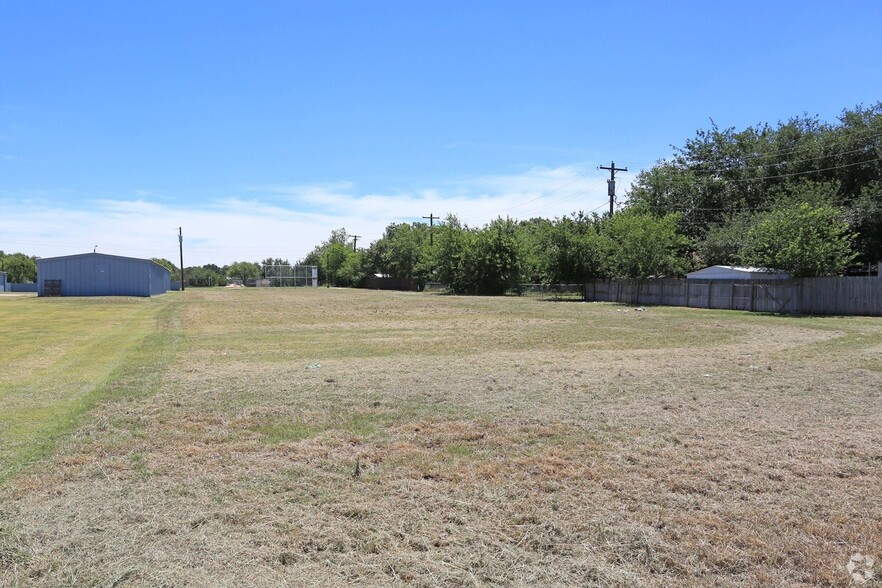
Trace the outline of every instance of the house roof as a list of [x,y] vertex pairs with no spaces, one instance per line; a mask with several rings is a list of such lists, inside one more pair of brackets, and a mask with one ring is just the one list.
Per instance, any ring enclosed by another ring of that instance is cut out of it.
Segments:
[[716,266],[710,266],[710,268],[705,268],[703,269],[717,268],[721,268],[736,271],[752,273],[782,273],[775,270],[767,268],[756,267],[748,266],[736,266],[718,265]]
[[726,274],[761,275],[765,277],[778,278],[790,277],[787,273],[782,271],[768,268],[745,266],[714,265],[686,274],[689,277],[697,277],[713,275]]

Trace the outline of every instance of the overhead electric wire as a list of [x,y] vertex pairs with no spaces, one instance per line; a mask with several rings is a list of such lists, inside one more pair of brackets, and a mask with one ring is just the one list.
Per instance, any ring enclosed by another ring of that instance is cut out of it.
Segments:
[[[519,213],[519,217],[523,219],[532,218],[540,214],[544,211],[560,213],[553,209],[562,204],[573,200],[579,197],[589,194],[590,190],[606,180],[602,180],[599,182],[595,182],[581,189],[571,193],[564,197],[547,203],[539,207],[532,208]],[[461,222],[484,221],[489,217],[496,218],[503,215],[498,214],[488,217],[467,219]],[[600,206],[605,206],[605,203]]]
[[[791,165],[843,156],[860,152],[865,152],[869,149],[866,147],[842,152],[830,153],[814,157],[787,161],[770,163],[764,165]],[[745,164],[733,164],[732,166],[720,168],[708,168],[696,169],[684,168],[697,173],[713,173],[737,170],[745,167]],[[878,149],[873,146],[872,149]]]
[[[748,159],[775,158],[804,151],[806,147],[802,147],[781,151],[776,151],[772,153],[765,153],[745,154],[740,157]],[[856,136],[846,137],[849,139],[882,139],[882,133],[876,129],[869,128],[859,130]],[[838,154],[845,154],[863,150],[863,148],[847,152],[841,152]],[[624,161],[625,164],[633,164],[633,162]],[[866,133],[866,138],[859,135]],[[678,157],[684,157],[682,154]],[[773,145],[769,144],[770,148]]]
[[[666,178],[661,181],[662,184],[674,185],[679,184],[687,185],[692,184],[698,185],[707,183],[713,181],[736,183],[757,182],[765,180],[813,174],[875,163],[882,162],[882,156],[874,159],[857,162],[848,163],[830,167],[790,173],[761,176],[746,178],[697,178],[693,179],[683,178],[674,179]],[[731,168],[724,171],[732,171],[738,168]],[[693,170],[684,169],[685,173]]]
[[510,207],[501,209],[500,212],[504,212],[539,200],[564,188],[582,180],[595,171],[596,170],[590,170],[581,174],[574,179],[568,182],[543,193],[536,197],[521,203],[514,205]]
[[[541,210],[545,210],[584,195],[588,194],[592,188],[602,184],[607,180],[601,179],[575,192],[570,194],[563,198],[549,203],[545,206],[524,211],[527,214],[532,214]],[[606,206],[606,202],[602,203],[598,208]]]
[[[581,174],[576,178],[521,203],[498,210],[495,214],[490,216],[498,218],[504,213],[524,205],[537,201],[576,183],[583,181],[597,170],[590,170]],[[580,195],[588,193],[589,190],[605,180],[597,180],[581,188],[575,192],[568,193],[564,198],[549,202],[539,207],[531,208],[525,211],[519,211],[523,215],[528,215],[538,211],[550,209],[549,208],[572,199]],[[470,222],[478,222],[485,221],[486,216],[463,219],[458,219],[461,223],[466,224]]]

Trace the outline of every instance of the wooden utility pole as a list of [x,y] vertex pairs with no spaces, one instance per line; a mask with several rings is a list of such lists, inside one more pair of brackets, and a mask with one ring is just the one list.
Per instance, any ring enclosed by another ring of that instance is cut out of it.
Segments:
[[610,171],[610,178],[608,181],[608,193],[610,200],[609,211],[611,217],[614,211],[615,195],[615,173],[618,171],[628,171],[628,167],[622,168],[616,168],[614,161],[611,161],[610,167],[602,166],[598,168]]
[[183,244],[182,229],[183,228],[179,227],[179,238],[180,260],[180,265],[181,287],[181,291],[184,291],[185,287],[184,278],[184,273],[183,250]]
[[422,218],[430,220],[430,245],[433,245],[433,221],[436,219],[440,219],[440,217],[434,217],[433,213],[429,213],[431,214],[428,216],[423,216]]
[[351,237],[353,240],[353,251],[356,251],[357,241],[362,236],[355,235],[351,235]]

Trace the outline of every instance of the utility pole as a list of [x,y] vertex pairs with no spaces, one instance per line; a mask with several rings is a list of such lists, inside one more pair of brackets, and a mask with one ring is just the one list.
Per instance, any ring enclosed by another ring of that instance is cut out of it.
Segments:
[[184,291],[185,287],[184,278],[184,273],[183,250],[183,244],[182,229],[183,228],[179,227],[179,238],[180,260],[180,265],[181,287],[181,291]]
[[353,240],[353,251],[355,252],[356,250],[357,240],[362,237],[361,236],[355,235],[351,235],[351,237]]
[[611,161],[610,167],[602,166],[598,168],[610,171],[610,180],[607,180],[608,184],[608,193],[610,200],[610,216],[612,216],[614,211],[615,193],[615,173],[618,171],[628,171],[628,167],[622,168],[616,168],[614,161]]
[[435,217],[432,212],[427,218],[427,216],[423,216],[422,218],[430,220],[430,245],[433,245],[433,221],[436,219],[440,219],[440,217]]

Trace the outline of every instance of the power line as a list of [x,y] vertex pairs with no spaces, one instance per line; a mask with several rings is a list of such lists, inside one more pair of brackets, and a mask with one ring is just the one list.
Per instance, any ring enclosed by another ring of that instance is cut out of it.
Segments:
[[[519,215],[527,216],[542,211],[571,200],[585,194],[589,193],[592,189],[605,181],[601,179],[588,184],[576,191],[568,194],[562,198],[547,202],[538,207],[534,207],[524,211],[520,211]],[[594,170],[583,174],[578,178],[547,192],[540,196],[519,204],[518,206],[524,205],[539,200],[544,197],[567,186],[583,180]],[[466,219],[458,219],[463,223],[484,221],[485,217],[473,217]],[[516,207],[500,209],[494,216],[502,216],[501,213]]]
[[[785,161],[775,162],[767,165],[794,165],[802,163],[834,158],[861,152],[866,152],[869,148],[866,146],[857,149],[846,151],[829,153],[815,157]],[[731,171],[736,170],[743,169],[747,166],[735,164],[729,167],[717,168],[705,168],[689,170],[698,173],[714,173]],[[767,157],[773,157],[776,155],[770,155]],[[870,148],[875,150],[875,147]]]
[[[600,185],[607,180],[602,179],[588,185],[581,189],[568,195],[563,198],[550,202],[543,206],[525,211],[521,212],[525,214],[530,214],[548,209],[554,206],[562,204],[589,193],[591,189]],[[595,208],[594,210],[601,207],[606,206],[606,202],[599,207]]]
[[566,183],[549,190],[530,200],[525,201],[507,208],[500,209],[500,212],[505,212],[536,201],[548,196],[564,188],[582,180],[592,173],[592,169],[581,174],[574,179]]
[[[747,178],[709,178],[705,179],[697,178],[695,180],[684,178],[673,179],[669,178],[663,179],[662,183],[669,184],[693,184],[698,185],[701,181],[702,185],[709,183],[708,180],[713,181],[737,183],[756,182],[765,180],[814,174],[830,171],[875,163],[882,162],[882,157],[879,158],[829,167],[804,171]],[[693,171],[687,169],[681,169],[680,171],[686,172]],[[732,171],[734,168],[724,171]]]
[[[747,153],[736,156],[743,160],[768,159],[780,158],[787,155],[806,151],[806,145],[801,147],[785,150],[777,150],[771,153]],[[662,158],[653,162],[640,162],[628,160],[625,164],[641,168],[665,165],[675,165],[678,158],[689,161],[694,161],[685,156],[681,149],[679,154],[675,154],[671,159]],[[882,140],[882,135],[875,129],[868,128],[854,130],[851,134],[841,137],[849,141],[860,140]],[[847,151],[832,152],[825,155],[793,161],[790,163],[811,161],[861,152],[866,150],[869,145]],[[705,170],[694,170],[712,172],[727,171],[738,168],[737,164],[729,168],[712,168]],[[775,145],[771,143],[764,144],[771,148]],[[807,137],[811,135],[805,134],[801,136]]]

